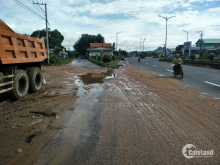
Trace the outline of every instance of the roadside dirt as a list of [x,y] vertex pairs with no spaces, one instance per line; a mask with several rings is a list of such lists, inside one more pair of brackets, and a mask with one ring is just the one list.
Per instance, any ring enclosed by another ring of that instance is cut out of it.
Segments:
[[[99,139],[96,148],[88,162],[92,164],[99,162],[102,164],[188,164],[220,164],[220,145],[219,141],[220,137],[220,101],[187,87],[175,78],[171,78],[161,77],[155,74],[140,69],[134,66],[130,65],[123,69],[117,70],[118,79],[113,80],[108,86],[108,94],[104,100],[108,100],[104,107],[100,120],[102,127],[99,133]],[[182,153],[182,148],[187,144],[194,144],[198,150],[214,150],[214,157],[203,157],[190,159],[186,159]]]
[[[78,68],[70,66],[48,67],[43,68],[45,77],[49,84],[40,92],[29,96],[25,99],[14,103],[7,100],[0,103],[1,114],[0,149],[0,164],[34,164],[38,165],[47,164],[53,165],[62,164],[68,165],[77,164],[190,164],[219,164],[220,160],[220,145],[219,141],[220,137],[220,100],[214,98],[206,94],[185,86],[178,79],[162,77],[151,72],[148,72],[132,65],[126,65],[128,66],[115,70],[112,78],[108,78],[109,74],[104,70],[93,70]],[[197,150],[214,150],[214,157],[197,157],[190,159],[185,158],[182,153],[182,148],[187,144],[193,144]],[[47,112],[43,114],[35,114],[29,111]],[[81,76],[81,80],[75,80],[80,73],[86,76]],[[19,117],[28,113],[29,117]],[[73,82],[79,83],[79,89]],[[96,74],[99,72],[106,72],[106,74]],[[19,153],[19,147],[24,151]],[[102,75],[107,78],[103,81]],[[36,116],[33,120],[31,115]]]
[[[103,84],[98,84],[82,85],[80,97],[77,102],[75,111],[64,129],[60,130],[41,154],[37,161],[36,165],[47,164],[53,165],[60,164],[153,164],[219,164],[220,160],[220,146],[219,142],[220,136],[220,101],[208,95],[187,87],[177,79],[173,78],[160,77],[156,74],[142,70],[131,65],[115,70],[116,78],[106,79]],[[185,158],[182,153],[182,148],[187,144],[193,144],[199,150],[214,150],[214,157],[197,157],[190,159]],[[92,89],[85,95],[83,89],[88,87]]]
[[12,102],[3,95],[0,96],[0,165],[7,164],[34,164],[42,149],[47,145],[47,141],[59,130],[63,128],[64,124],[68,121],[70,114],[72,114],[74,110],[77,97],[78,86],[74,83],[78,75],[90,73],[105,72],[107,69],[99,70],[93,70],[67,65],[62,66],[56,66],[42,67],[43,74],[46,80],[47,84],[43,86],[42,90],[33,94],[28,94],[25,98],[15,102]]

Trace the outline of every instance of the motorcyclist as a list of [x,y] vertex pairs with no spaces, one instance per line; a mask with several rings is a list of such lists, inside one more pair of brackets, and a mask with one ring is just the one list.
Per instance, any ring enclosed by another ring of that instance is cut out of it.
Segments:
[[139,63],[141,58],[139,54],[138,56],[138,61]]
[[175,73],[177,69],[179,63],[183,61],[182,60],[179,56],[179,54],[176,54],[176,56],[173,60],[174,66],[173,68],[174,72],[172,73]]

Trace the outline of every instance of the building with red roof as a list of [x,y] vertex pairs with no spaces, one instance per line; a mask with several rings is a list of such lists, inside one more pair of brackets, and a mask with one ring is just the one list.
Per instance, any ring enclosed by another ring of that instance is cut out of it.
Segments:
[[98,54],[98,56],[102,55],[103,56],[105,54],[109,55],[113,55],[113,51],[115,46],[114,47],[114,42],[113,45],[110,43],[90,43],[90,48],[87,49],[88,54],[89,52],[89,57],[93,56],[97,56]]

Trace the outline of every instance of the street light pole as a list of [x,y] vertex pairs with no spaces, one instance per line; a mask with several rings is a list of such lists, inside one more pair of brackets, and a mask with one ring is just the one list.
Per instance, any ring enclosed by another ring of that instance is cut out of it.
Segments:
[[204,34],[203,35],[203,31],[199,31],[197,32],[201,35],[201,39],[200,50],[200,56],[202,57],[203,43],[203,42],[202,38]]
[[[187,33],[187,45],[188,43],[188,31],[182,30]],[[190,47],[189,49],[189,53],[188,57],[190,57]],[[185,48],[184,50],[184,57],[185,55]]]
[[144,51],[144,45],[145,39],[144,37],[143,44],[143,53]]
[[188,31],[182,30],[187,33],[187,43],[188,41]]
[[117,44],[118,44],[117,40],[118,34],[123,32],[122,30],[121,32],[117,32],[116,35],[116,52],[117,50]]
[[160,17],[164,18],[166,21],[166,30],[165,43],[165,60],[167,55],[166,53],[167,41],[167,21],[172,18],[176,16],[169,17],[165,17],[158,15]]

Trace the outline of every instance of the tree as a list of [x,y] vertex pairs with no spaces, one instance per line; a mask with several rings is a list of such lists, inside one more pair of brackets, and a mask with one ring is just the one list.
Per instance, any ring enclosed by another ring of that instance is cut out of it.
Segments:
[[209,53],[208,58],[212,63],[215,56],[214,54],[210,54]]
[[104,55],[102,60],[104,63],[111,62],[111,56],[109,55]]
[[128,55],[128,52],[127,54],[126,50],[121,50],[120,52],[121,56],[125,57],[125,59]]
[[[52,31],[49,31],[49,48],[53,49],[60,48],[62,43],[64,39],[64,36],[56,29]],[[44,37],[45,39],[46,37],[46,33],[45,29],[41,30],[38,30],[34,31],[31,35],[31,37],[40,38]],[[45,42],[46,44],[46,41]]]
[[191,58],[194,62],[196,58],[196,54],[195,56],[194,54],[190,56],[190,60]]
[[81,36],[76,42],[73,46],[75,50],[76,51],[83,55],[86,54],[86,50],[90,47],[90,43],[105,43],[104,37],[100,34],[96,35],[82,34]]
[[179,45],[176,47],[176,51],[175,52],[181,56],[182,56],[182,48],[185,46],[181,45]]

